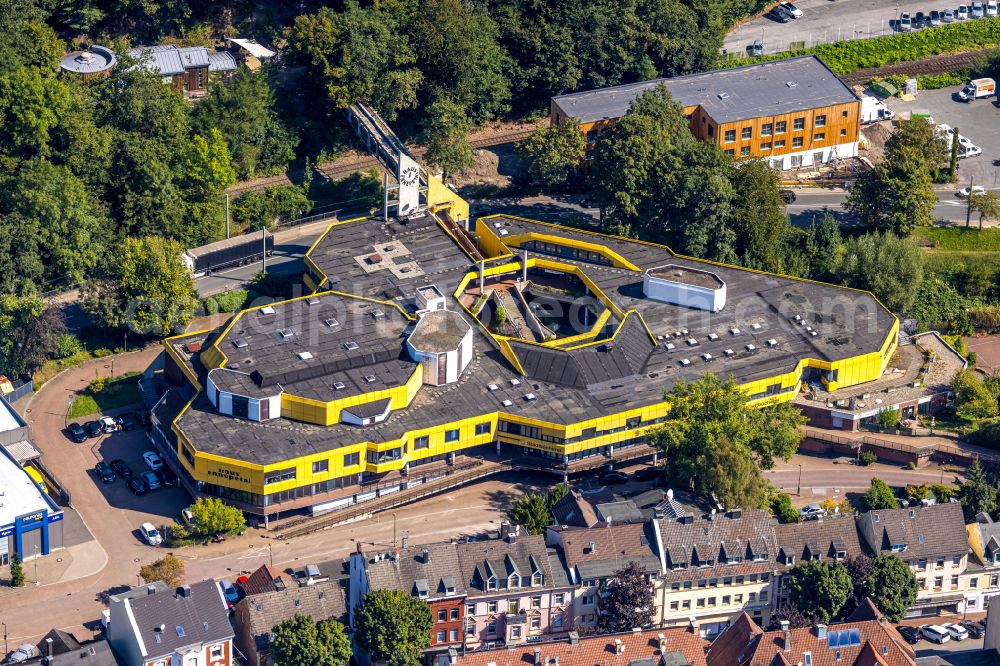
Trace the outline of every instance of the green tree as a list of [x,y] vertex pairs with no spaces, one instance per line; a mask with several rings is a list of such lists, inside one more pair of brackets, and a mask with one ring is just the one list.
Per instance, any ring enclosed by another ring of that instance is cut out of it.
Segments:
[[271,642],[271,651],[275,666],[342,666],[348,663],[352,654],[351,643],[343,625],[335,619],[326,619],[317,623],[309,616],[295,615],[273,627],[273,638]]
[[[727,506],[743,506],[750,508],[766,505],[767,496],[761,470],[773,467],[775,459],[788,459],[794,454],[802,437],[800,427],[805,421],[800,412],[788,403],[758,408],[748,405],[748,397],[731,378],[721,381],[709,373],[693,382],[680,381],[663,397],[670,406],[665,423],[652,432],[653,441],[665,454],[667,474],[677,483],[690,486],[704,494],[714,491]],[[733,473],[726,478],[726,466],[732,466]],[[753,504],[742,504],[736,500],[753,500]],[[744,464],[749,459],[754,465]]]
[[806,616],[815,618],[823,623],[827,623],[836,618],[852,593],[853,589],[851,577],[847,569],[839,561],[831,564],[818,560],[809,560],[795,566],[790,573],[788,582],[790,602]]
[[785,210],[785,204],[779,192],[782,177],[764,159],[743,162],[733,173],[733,189],[740,194],[735,198],[731,223],[737,239],[737,250],[742,259],[742,265],[772,272],[783,272],[785,267],[784,255],[785,239],[789,233],[790,223]]
[[972,210],[979,213],[979,229],[983,229],[983,223],[984,219],[995,220],[1000,218],[1000,198],[995,191],[988,191],[981,193],[971,193],[969,199],[969,204]]
[[959,484],[958,495],[962,503],[966,520],[971,523],[979,512],[991,514],[996,512],[998,504],[998,495],[996,485],[990,481],[977,457],[967,471],[965,480]]
[[209,129],[206,136],[194,135],[183,157],[180,165],[184,174],[184,181],[188,195],[198,198],[205,198],[217,195],[236,182],[236,176],[228,146],[220,131],[214,127]]
[[0,368],[4,374],[15,378],[30,374],[47,360],[56,356],[61,338],[67,332],[62,312],[58,307],[50,306],[42,299],[32,296],[19,297],[12,295],[0,295]]
[[568,118],[557,124],[546,127],[540,127],[529,137],[517,145],[518,151],[528,164],[528,172],[534,184],[539,187],[563,189],[570,185],[570,177],[578,170],[586,152],[586,141],[574,119]]
[[955,393],[955,410],[958,415],[972,420],[996,417],[1000,412],[1000,405],[997,394],[991,391],[975,370],[966,369],[958,372],[953,378],[950,384],[950,389]]
[[[889,233],[881,234],[874,233],[846,240],[836,271],[838,281],[850,287],[871,291],[886,307],[895,312],[904,312],[913,304],[915,292],[914,285],[920,284],[923,274],[923,259],[920,249],[909,239],[899,238]],[[885,270],[885,266],[893,266],[893,271]]]
[[5,153],[28,158],[48,156],[52,151],[51,145],[56,128],[62,123],[71,106],[70,87],[52,72],[32,67],[22,67],[0,76],[0,141]]
[[799,514],[792,504],[789,494],[785,493],[778,493],[773,499],[771,505],[771,511],[782,523],[797,523]]
[[891,488],[885,482],[880,479],[873,477],[870,483],[870,487],[863,495],[861,499],[861,506],[864,511],[887,509],[895,509],[899,507],[898,501],[895,497]]
[[25,583],[25,576],[20,555],[16,551],[11,555],[10,562],[10,578],[12,587],[23,587]]
[[853,589],[852,594],[843,608],[842,616],[849,616],[871,593],[869,581],[874,565],[875,559],[863,554],[849,556],[845,559],[844,564],[851,578]]
[[376,660],[385,660],[389,666],[419,666],[423,661],[423,650],[430,645],[430,632],[434,622],[431,613],[425,602],[405,592],[397,590],[380,589],[369,592],[363,597],[354,614],[354,638],[358,645]]
[[543,534],[548,526],[553,524],[552,507],[569,493],[569,487],[564,484],[559,484],[551,489],[548,493],[539,493],[527,494],[512,503],[507,512],[507,516],[511,523],[521,526],[530,534]]
[[446,176],[454,172],[470,166],[474,163],[474,152],[467,135],[472,128],[471,122],[463,106],[447,98],[439,98],[430,105],[427,122],[423,130],[423,141],[427,148],[425,157],[428,162],[441,168]]
[[173,555],[169,554],[164,557],[140,568],[139,575],[145,583],[152,583],[156,581],[163,581],[168,587],[174,587],[179,586],[184,577],[185,569],[183,561]]
[[915,227],[932,225],[935,219],[934,208],[938,201],[930,174],[925,163],[919,162],[914,156],[908,155],[895,161],[889,161],[859,175],[850,192],[844,207],[871,230],[891,232],[901,236],[908,234]]
[[83,292],[85,309],[102,325],[114,329],[128,328],[141,335],[166,335],[182,329],[190,319],[197,304],[193,281],[179,258],[184,249],[179,243],[156,237],[138,239],[126,238],[115,255],[104,263],[99,276],[85,285]]
[[217,498],[205,498],[199,497],[189,508],[192,514],[194,524],[198,533],[206,535],[214,535],[218,533],[231,533],[242,529],[246,523],[245,517],[242,511],[235,507],[229,506]]
[[941,167],[948,159],[948,140],[937,130],[936,126],[928,122],[924,118],[915,117],[898,120],[896,129],[885,144],[886,161],[893,162],[911,158],[916,162],[931,170],[935,170]]
[[917,579],[906,562],[892,555],[880,554],[874,561],[867,587],[873,602],[889,621],[894,623],[900,621],[916,598],[918,589]]
[[635,562],[630,562],[615,572],[612,581],[608,584],[607,593],[600,601],[601,613],[599,617],[599,630],[604,633],[629,631],[633,628],[650,626],[653,618],[654,610],[653,588],[644,569]]
[[233,220],[245,231],[255,231],[272,228],[276,223],[286,220],[292,220],[308,215],[312,209],[313,203],[301,187],[293,185],[267,187],[262,190],[253,190],[245,192],[232,202],[231,211]]

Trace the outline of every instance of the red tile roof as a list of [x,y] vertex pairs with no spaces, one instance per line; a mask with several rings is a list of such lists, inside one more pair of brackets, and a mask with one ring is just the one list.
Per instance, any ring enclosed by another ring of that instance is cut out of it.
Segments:
[[[558,657],[560,666],[628,666],[631,661],[653,658],[658,665],[662,654],[680,653],[690,666],[706,666],[704,653],[708,642],[686,628],[668,629],[654,629],[649,631],[580,637],[576,646],[565,640],[532,644],[503,649],[471,652],[458,658],[457,664],[461,666],[530,666],[536,663],[535,649],[539,650],[540,663],[552,666]],[[659,638],[660,633],[665,637],[662,653]],[[616,640],[621,641],[620,649],[616,644]]]
[[[248,596],[270,592],[272,592],[292,586],[292,580],[290,576],[275,567],[266,564],[261,566],[250,575],[242,585],[245,593]],[[283,581],[283,583],[275,584],[275,581]]]

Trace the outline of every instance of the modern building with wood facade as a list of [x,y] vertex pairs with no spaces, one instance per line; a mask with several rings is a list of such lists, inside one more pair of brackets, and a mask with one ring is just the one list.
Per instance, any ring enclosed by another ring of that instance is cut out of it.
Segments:
[[173,88],[189,97],[195,97],[205,94],[210,80],[216,78],[227,79],[238,69],[233,55],[225,51],[216,52],[210,51],[205,47],[177,47],[173,45],[159,45],[150,47],[142,47],[131,49],[129,53],[150,71],[161,76],[165,84],[170,84]]
[[588,138],[588,148],[592,148],[598,135],[627,113],[631,103],[643,93],[664,85],[675,101],[683,106],[692,132],[698,139],[717,143],[727,154],[737,159],[764,158],[776,169],[797,169],[857,156],[860,127],[860,98],[814,54],[673,78],[665,78],[569,94],[552,98],[550,108],[551,123],[559,123],[572,118]]

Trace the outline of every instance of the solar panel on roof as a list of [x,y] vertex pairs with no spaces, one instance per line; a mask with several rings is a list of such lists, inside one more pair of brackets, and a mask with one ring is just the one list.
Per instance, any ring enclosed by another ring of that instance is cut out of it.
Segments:
[[861,644],[860,635],[860,629],[856,627],[849,629],[849,645],[855,646]]
[[364,380],[368,383],[372,383],[376,380],[376,376],[371,374],[369,374],[364,376]]
[[497,385],[493,383],[487,385],[488,390],[493,391],[495,391],[499,389],[498,385]]
[[370,313],[373,318],[378,319],[383,318],[384,316],[384,312],[380,309],[376,310],[374,310]]

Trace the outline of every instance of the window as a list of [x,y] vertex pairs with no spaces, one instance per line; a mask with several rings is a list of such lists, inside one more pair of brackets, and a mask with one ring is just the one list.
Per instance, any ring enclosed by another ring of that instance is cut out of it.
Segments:
[[459,439],[459,429],[453,429],[445,432],[445,442],[453,442]]
[[293,480],[296,478],[296,469],[294,468],[289,468],[265,473],[264,485],[282,482],[282,481]]
[[315,474],[326,472],[328,471],[328,460],[323,460],[319,461],[312,462],[312,473]]
[[977,589],[978,587],[978,578],[976,577],[971,577],[969,583],[969,588],[972,589]]
[[813,137],[813,141],[824,141],[825,139],[825,132],[817,132],[819,133],[814,133]]
[[515,626],[511,628],[511,635],[512,639],[517,639],[521,637],[521,629],[519,626]]
[[348,454],[344,455],[343,460],[343,467],[349,467],[357,465],[360,463],[360,453],[358,452]]
[[692,582],[690,581],[684,581],[683,587],[685,590],[692,589]]
[[727,143],[734,142],[736,139],[736,129],[726,130],[724,134],[724,141]]
[[793,122],[793,131],[800,131],[804,130],[804,118],[796,118]]
[[744,127],[741,131],[741,139],[746,140],[752,139],[752,127]]
[[943,577],[937,576],[939,577],[935,577],[934,582],[934,587],[935,589],[939,589],[943,587]]
[[803,145],[803,141],[802,137],[795,137],[797,138],[793,138],[793,142],[792,146],[795,147],[802,147]]
[[519,614],[519,600],[510,600],[508,603],[508,614]]
[[958,587],[959,583],[959,576],[954,574],[951,578],[951,585],[953,588]]
[[774,143],[774,148],[784,148],[786,144],[786,140],[776,140]]
[[557,614],[552,617],[552,627],[555,629],[561,629],[563,625],[563,618],[562,614]]
[[953,565],[956,566],[960,566],[961,564],[962,556],[953,556]]
[[536,630],[540,629],[541,625],[541,621],[539,617],[532,617],[530,621],[530,627],[532,630]]
[[456,605],[456,607],[452,607],[450,610],[450,619],[453,620],[458,620],[459,618],[459,609]]
[[918,561],[918,567],[923,570],[927,570],[927,560],[925,559],[921,559],[919,560]]
[[564,593],[558,593],[553,596],[553,604],[557,606],[562,606],[564,603]]
[[698,580],[698,587],[701,588],[705,588],[707,585],[707,580],[705,579],[702,579]]
[[696,607],[699,608],[704,608],[705,606],[705,598],[699,598],[696,603]]
[[840,136],[842,137],[846,137],[847,135],[847,130],[845,129],[841,129],[840,132]]
[[714,126],[712,125],[708,125],[707,133],[709,138],[715,137],[714,136]]
[[937,559],[936,563],[935,568],[939,569],[944,568],[945,560],[943,557]]
[[466,609],[466,615],[469,616],[475,615],[476,609],[476,605],[474,604],[467,604]]
[[496,622],[494,621],[495,622],[490,622],[487,626],[487,634],[490,636],[495,636],[496,632]]
[[531,596],[531,608],[541,608],[542,604],[542,599],[541,595]]
[[780,121],[775,124],[775,134],[781,134],[786,132],[787,125],[787,121]]
[[475,435],[480,435],[489,434],[491,431],[491,423],[487,422],[485,423],[481,423],[476,425],[475,430]]
[[760,149],[763,150],[769,150],[773,147],[772,146],[771,142],[762,142],[760,145]]
[[671,601],[670,604],[670,610],[673,611],[677,611],[679,605],[678,601]]
[[489,601],[487,605],[489,614],[490,613],[496,613],[498,609],[498,602],[496,601]]
[[731,596],[727,595],[726,595],[722,597],[722,604],[725,605],[729,605],[731,602]]
[[748,146],[744,146],[743,148],[742,146],[740,153],[741,157],[749,157],[750,155],[750,147]]
[[691,607],[691,601],[689,600],[683,600],[682,603],[682,609],[685,610],[689,610]]
[[419,450],[423,450],[429,448],[429,438],[427,435],[418,437],[413,440],[413,448],[415,451]]
[[539,572],[535,572],[531,578],[531,585],[532,587],[541,585],[543,581],[543,575]]
[[446,609],[438,609],[437,616],[437,622],[443,622],[447,620],[447,613]]
[[449,633],[449,637],[450,641],[457,641],[459,637],[459,633],[458,629],[451,629]]
[[508,587],[513,588],[520,588],[520,576],[515,573],[510,576],[508,580]]
[[998,581],[1000,581],[1000,576],[996,575],[998,574],[993,574],[990,578],[990,587],[994,587],[998,586]]
[[743,595],[741,594],[736,594],[738,595],[734,595],[734,603],[741,604],[743,601]]
[[842,110],[842,118],[847,118],[848,116],[848,111],[844,110],[843,112]]
[[826,124],[826,115],[816,115],[814,122],[814,127],[824,127]]
[[761,125],[761,136],[771,136],[773,129],[773,123],[766,123]]
[[446,630],[438,630],[436,634],[436,642],[441,643],[446,641]]
[[716,606],[716,602],[717,598],[713,596],[708,598],[708,607],[712,607]]
[[736,154],[734,149],[726,149],[724,152],[726,156],[732,157]]
[[224,644],[218,644],[210,647],[210,659],[219,659],[223,658],[224,654]]
[[594,596],[592,595],[587,595],[583,597],[582,604],[584,606],[592,606],[594,603]]

